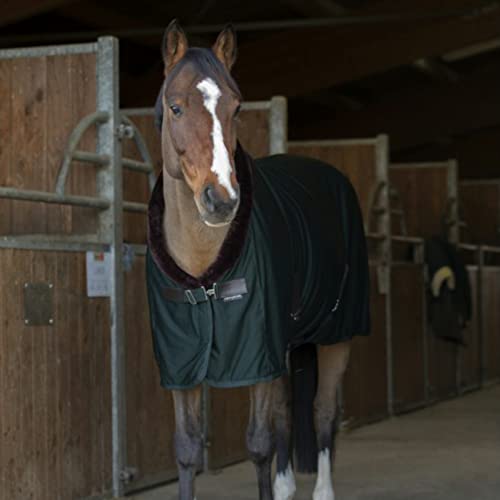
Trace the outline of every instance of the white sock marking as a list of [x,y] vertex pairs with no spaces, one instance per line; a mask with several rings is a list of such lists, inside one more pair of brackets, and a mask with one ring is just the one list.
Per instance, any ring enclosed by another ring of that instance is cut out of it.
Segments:
[[217,176],[219,183],[225,188],[232,199],[236,199],[237,195],[231,184],[230,176],[232,171],[231,163],[230,162],[228,152],[223,139],[222,128],[216,113],[216,106],[221,94],[220,90],[216,83],[210,78],[206,78],[197,84],[197,88],[202,93],[204,105],[211,115],[213,123],[212,133],[213,145],[213,156],[211,169]]
[[296,485],[293,471],[290,462],[285,472],[281,472],[276,475],[274,483],[274,500],[292,500],[296,490]]
[[330,454],[330,450],[326,449],[318,453],[318,474],[313,496],[313,500],[335,500],[335,497],[332,484],[332,478]]

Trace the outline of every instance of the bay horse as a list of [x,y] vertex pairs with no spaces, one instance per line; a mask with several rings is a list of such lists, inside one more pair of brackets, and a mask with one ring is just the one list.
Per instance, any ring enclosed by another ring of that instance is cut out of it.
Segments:
[[[357,197],[347,179],[331,166],[315,160],[279,155],[253,161],[237,141],[237,121],[243,97],[230,73],[236,57],[236,36],[229,25],[222,31],[211,49],[189,48],[187,38],[176,20],[167,27],[162,48],[166,75],[157,100],[157,123],[161,131],[163,168],[149,203],[147,277],[154,348],[163,387],[172,390],[175,412],[175,450],[179,473],[179,500],[195,499],[195,475],[202,461],[201,382],[220,387],[250,386],[250,411],[246,445],[256,468],[260,500],[292,500],[296,490],[294,471],[317,472],[313,500],[333,500],[332,469],[335,456],[335,438],[340,417],[337,393],[347,366],[352,336],[369,332],[367,252]],[[271,470],[275,453],[277,458],[274,483]]]

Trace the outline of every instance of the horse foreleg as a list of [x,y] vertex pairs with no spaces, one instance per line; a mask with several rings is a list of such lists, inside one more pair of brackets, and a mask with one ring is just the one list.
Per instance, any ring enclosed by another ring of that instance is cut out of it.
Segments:
[[346,342],[328,346],[318,346],[318,386],[314,404],[314,416],[318,447],[318,474],[312,500],[334,500],[335,496],[332,481],[332,471],[335,458],[335,440],[341,415],[339,411],[337,399],[337,392],[342,380],[349,359],[350,343]]
[[276,437],[276,449],[277,459],[276,476],[274,482],[274,500],[292,500],[296,490],[295,478],[291,464],[291,394],[289,384],[288,376],[284,376],[275,381],[274,426]]
[[202,462],[202,445],[201,416],[200,412],[201,406],[201,387],[199,386],[193,389],[178,391],[173,391],[173,398],[174,402],[176,426],[175,437],[175,450],[177,463],[179,474],[179,500],[193,500],[195,496],[194,481],[196,472]]
[[249,424],[247,432],[247,445],[250,456],[256,468],[259,490],[259,500],[273,500],[271,480],[271,467],[274,451],[274,438],[272,430],[272,420],[275,386],[272,382],[267,383],[260,383],[250,387],[250,411]]

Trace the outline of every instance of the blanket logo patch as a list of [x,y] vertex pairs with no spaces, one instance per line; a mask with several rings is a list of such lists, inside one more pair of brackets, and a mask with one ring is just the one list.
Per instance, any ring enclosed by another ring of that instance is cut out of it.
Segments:
[[231,296],[223,298],[223,302],[230,302],[242,299],[243,297],[243,295],[239,294],[237,295]]

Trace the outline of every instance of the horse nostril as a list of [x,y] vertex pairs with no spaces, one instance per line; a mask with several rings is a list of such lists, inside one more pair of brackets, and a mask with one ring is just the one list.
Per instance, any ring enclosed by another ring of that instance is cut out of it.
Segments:
[[202,200],[204,205],[208,212],[212,213],[215,211],[216,207],[216,196],[215,191],[212,185],[209,185],[203,190],[202,195]]
[[221,216],[225,216],[231,213],[234,209],[238,203],[238,198],[226,201],[220,196],[215,187],[211,183],[202,190],[201,200],[209,214],[216,214]]

